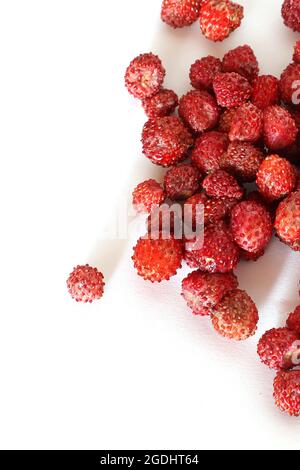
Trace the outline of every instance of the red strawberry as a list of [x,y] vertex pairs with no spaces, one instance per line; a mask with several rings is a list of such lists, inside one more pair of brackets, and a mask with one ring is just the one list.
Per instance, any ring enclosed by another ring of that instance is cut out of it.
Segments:
[[300,78],[300,64],[292,63],[284,70],[281,76],[280,81],[280,89],[282,98],[286,103],[291,104],[300,104],[294,100],[299,100]]
[[227,135],[223,133],[215,131],[211,131],[203,134],[196,139],[195,144],[191,156],[192,161],[202,172],[207,173],[216,170],[220,168],[220,162],[221,158],[226,151],[229,143]]
[[289,196],[283,201],[279,205],[276,213],[275,228],[279,237],[283,242],[287,244],[296,251],[300,251],[300,191],[297,191]]
[[213,82],[213,86],[214,90],[217,100],[218,104],[223,107],[231,108],[239,106],[246,102],[251,97],[252,89],[250,84],[246,78],[234,72],[222,73],[217,74]]
[[237,108],[232,120],[231,126],[229,134],[229,140],[234,141],[251,142],[253,143],[260,139],[262,133],[263,121],[263,115],[262,111],[252,104],[252,103],[248,102]]
[[287,110],[277,105],[273,105],[265,108],[264,113],[264,137],[265,143],[268,148],[273,151],[282,149],[287,147],[291,145],[295,142],[298,131],[294,120],[290,114]]
[[290,28],[294,31],[300,32],[300,5],[299,0],[284,0],[282,7],[282,15],[285,25]]
[[259,191],[267,201],[274,201],[282,198],[286,196],[294,190],[296,183],[296,176],[294,168],[289,161],[276,155],[269,155],[262,163],[258,171],[256,181]]
[[173,200],[181,199],[185,199],[192,196],[199,189],[200,181],[200,173],[198,169],[193,166],[188,164],[184,164],[176,167],[172,167],[166,174],[164,180],[164,184],[165,190],[167,197]]
[[153,179],[151,179],[141,183],[134,189],[133,194],[133,205],[137,212],[141,212],[150,213],[153,207],[157,205],[161,205],[165,199],[165,194],[160,184]]
[[243,76],[251,83],[257,76],[259,72],[259,68],[257,59],[252,49],[249,45],[243,45],[245,46],[240,46],[226,53],[223,59],[222,66],[223,72],[235,72]]
[[78,302],[91,303],[96,300],[100,299],[103,295],[104,289],[104,278],[102,273],[97,270],[99,269],[91,267],[88,264],[84,266],[77,266],[70,275],[67,281],[67,287],[70,294],[72,298]]
[[144,99],[152,96],[160,90],[166,73],[159,58],[155,55],[151,53],[146,53],[135,58],[130,64],[126,71],[125,78],[125,83],[128,90],[133,96],[140,99]]
[[203,187],[207,195],[214,198],[230,198],[240,200],[244,194],[244,190],[240,187],[238,183],[233,176],[229,174],[223,170],[217,170],[207,175],[203,182]]
[[220,132],[229,133],[232,123],[236,110],[236,108],[228,108],[221,114],[219,122],[219,127],[218,129]]
[[199,15],[201,0],[163,0],[162,4],[161,15],[162,20],[169,25],[175,28],[180,28],[191,25],[193,23],[199,18]]
[[144,99],[142,102],[143,107],[147,116],[151,118],[161,117],[169,115],[173,113],[178,104],[178,98],[175,92],[171,90],[163,89],[153,96],[149,98]]
[[254,80],[253,84],[252,101],[255,106],[263,110],[267,107],[278,103],[280,98],[279,83],[278,79],[271,75],[261,75]]
[[193,90],[182,97],[179,103],[179,114],[182,119],[196,134],[214,128],[218,123],[220,112],[219,108],[214,97],[210,95],[207,91]]
[[220,59],[216,58],[212,56],[208,56],[198,60],[191,66],[190,71],[190,77],[191,85],[196,89],[206,89],[210,90],[212,87],[213,81],[217,73],[221,72],[222,63],[221,63]]
[[297,41],[295,44],[294,48],[293,61],[296,63],[300,63],[300,41]]
[[266,332],[259,341],[257,351],[261,361],[271,369],[289,369],[295,366],[292,361],[293,354],[297,349],[298,335],[287,328],[275,328]]
[[200,11],[200,24],[202,32],[205,36],[207,38],[213,41],[221,41],[228,37],[230,33],[240,26],[243,16],[243,7],[240,5],[229,0],[203,0]]
[[249,143],[245,142],[232,142],[229,146],[227,152],[223,156],[221,160],[221,167],[229,173],[233,175],[244,182],[251,182],[256,179],[256,175],[261,164],[264,159],[263,153],[256,147]]
[[280,371],[278,372],[274,381],[274,394],[275,404],[284,412],[286,412],[292,416],[300,416],[300,373],[299,369],[294,371]]

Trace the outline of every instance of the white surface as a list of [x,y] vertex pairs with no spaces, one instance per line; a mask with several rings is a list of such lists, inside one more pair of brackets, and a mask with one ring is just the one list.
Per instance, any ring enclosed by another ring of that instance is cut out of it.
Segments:
[[[140,134],[145,118],[138,104],[123,89],[123,73],[130,60],[139,53],[151,50],[160,55],[168,71],[166,83],[180,93],[189,88],[187,72],[193,60],[209,53],[221,56],[227,49],[247,42],[254,47],[263,72],[278,74],[289,61],[296,35],[283,26],[280,15],[281,0],[241,1],[245,8],[245,18],[241,28],[222,44],[212,44],[200,36],[197,23],[191,28],[174,31],[159,22],[160,0],[93,1],[63,0],[13,0],[0,3],[0,77],[1,223],[0,388],[0,448],[133,448],[185,449],[299,448],[300,421],[277,412],[272,399],[273,372],[260,365],[255,352],[258,338],[267,328],[283,325],[287,314],[298,302],[299,256],[277,242],[273,242],[265,257],[256,264],[243,264],[238,271],[240,283],[258,303],[261,318],[257,336],[242,344],[230,343],[213,333],[209,321],[191,317],[179,293],[183,271],[168,284],[154,286],[146,284],[135,275],[130,259],[132,242],[101,241],[101,235],[113,218],[117,202],[138,182],[149,176],[163,174],[141,155]],[[93,306],[75,305],[66,293],[65,280],[74,265],[86,262],[97,264],[104,271],[107,284],[104,298]]]

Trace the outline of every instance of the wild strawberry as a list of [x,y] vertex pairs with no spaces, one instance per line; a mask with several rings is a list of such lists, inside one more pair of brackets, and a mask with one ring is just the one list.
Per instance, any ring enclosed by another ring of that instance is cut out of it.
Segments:
[[203,182],[203,187],[207,195],[214,198],[231,198],[239,200],[244,196],[244,190],[240,186],[234,177],[223,170],[217,170],[207,175]]
[[176,108],[178,104],[178,98],[175,92],[167,89],[163,89],[153,96],[149,98],[145,98],[142,102],[143,107],[148,118],[164,117],[173,113]]
[[246,78],[234,72],[222,73],[217,74],[213,82],[213,86],[217,101],[220,106],[230,108],[238,107],[247,101],[251,97],[252,89],[250,84]]
[[273,105],[268,107],[264,109],[264,137],[265,143],[268,148],[273,151],[282,149],[287,147],[291,145],[295,142],[298,131],[294,120],[290,114],[287,110],[277,105]]
[[243,249],[249,252],[257,253],[265,249],[271,238],[273,229],[273,225],[270,214],[263,205],[255,201],[243,201],[234,206],[231,212],[231,219],[230,223],[233,236],[236,243]]
[[146,213],[150,213],[153,207],[154,206],[161,205],[165,199],[165,194],[160,184],[153,179],[151,179],[141,183],[134,189],[133,194],[133,205],[137,212]]
[[213,81],[217,73],[221,72],[222,65],[221,60],[215,57],[211,56],[207,56],[200,59],[193,63],[190,69],[190,77],[191,85],[196,89],[206,89],[210,90],[212,87]]
[[130,94],[139,99],[144,99],[152,96],[160,90],[166,73],[159,58],[155,55],[151,53],[146,53],[135,58],[130,64],[126,71],[125,78],[125,84]]
[[91,267],[88,264],[84,266],[77,266],[70,275],[67,281],[67,287],[70,294],[72,298],[78,302],[91,303],[96,300],[100,299],[103,295],[104,289],[104,278],[102,273],[97,270],[99,269]]
[[212,310],[212,322],[213,326],[217,332],[226,338],[238,341],[245,340],[254,335],[257,329],[257,325],[259,318],[256,305],[246,292],[237,289],[228,293],[219,304],[216,305]]
[[196,134],[214,128],[218,122],[220,113],[219,108],[214,97],[204,90],[194,90],[189,92],[180,99],[179,106],[179,115],[182,119]]
[[294,31],[300,32],[300,5],[299,0],[284,0],[282,7],[282,15],[285,25],[290,28]]
[[138,241],[134,249],[134,254],[132,258],[134,262],[134,266],[141,277],[152,282],[160,282],[164,280],[168,280],[175,275],[177,271],[181,266],[183,255],[183,250],[182,241],[175,239],[172,236],[167,239],[160,238],[156,239],[152,239],[149,237],[141,237]]
[[215,131],[211,131],[203,134],[196,139],[194,148],[193,148],[191,156],[192,161],[202,172],[207,173],[216,170],[220,168],[220,162],[221,158],[226,151],[229,143],[227,135],[223,133]]
[[297,344],[295,344],[298,340],[297,334],[287,328],[275,328],[266,332],[259,341],[257,351],[261,361],[271,369],[289,369],[294,366],[292,359],[293,354],[297,349]]
[[262,163],[258,171],[256,181],[259,191],[267,201],[274,201],[283,198],[294,190],[296,183],[296,177],[294,169],[291,163],[287,160],[276,155],[269,155]]
[[239,259],[239,249],[233,240],[232,235],[225,223],[219,222],[218,224],[205,226],[204,235],[204,242],[201,248],[199,245],[199,240],[195,239],[194,243],[190,241],[186,243],[186,251],[189,252],[189,257],[200,270],[212,273],[225,273],[230,272],[237,267]]
[[164,184],[165,190],[167,197],[173,200],[181,199],[185,199],[191,196],[196,193],[199,188],[200,182],[200,173],[198,169],[193,166],[189,164],[183,164],[169,169],[164,178]]
[[278,103],[280,96],[279,86],[279,82],[277,78],[271,75],[261,75],[254,80],[253,84],[252,99],[252,103],[258,108],[263,110],[267,107]]
[[198,205],[202,205],[204,212],[204,224],[207,225],[211,224],[215,224],[221,220],[225,219],[228,215],[233,206],[238,202],[234,199],[210,199],[203,193],[197,193],[185,201],[184,208],[185,216],[189,221],[190,219],[193,226],[194,227],[202,221],[196,220],[197,214],[196,209]]
[[225,170],[237,178],[244,182],[251,182],[256,179],[256,175],[261,164],[264,159],[264,156],[260,149],[247,142],[232,142],[229,146],[226,153],[223,156],[221,160],[221,168]]
[[206,38],[215,41],[221,41],[228,37],[235,29],[239,27],[243,18],[243,7],[240,5],[229,0],[203,0],[200,11],[200,24],[202,32]]
[[193,140],[192,136],[181,121],[176,116],[168,116],[166,117],[158,118],[149,120],[145,125],[142,133],[143,153],[154,163],[166,167],[173,165],[183,159],[186,155],[188,151],[193,144]]
[[220,117],[218,129],[220,132],[229,133],[232,123],[236,110],[236,108],[229,108],[224,110]]
[[279,371],[276,376],[274,382],[274,394],[275,403],[282,411],[287,413],[292,416],[300,416],[300,370],[295,370],[293,371]]
[[300,191],[296,191],[298,192],[293,193],[280,203],[276,213],[275,228],[280,239],[289,246],[296,251],[300,251]]
[[234,141],[248,142],[253,143],[260,139],[262,133],[263,123],[263,115],[262,111],[251,103],[247,102],[237,108],[232,120],[231,126],[229,134],[229,140]]
[[280,81],[280,90],[282,98],[286,103],[291,104],[300,104],[294,101],[299,99],[299,92],[300,70],[300,64],[296,63],[292,63],[284,70],[281,76]]
[[242,259],[248,262],[248,261],[252,261],[255,262],[263,256],[264,256],[265,252],[265,250],[260,251],[256,252],[249,252],[245,250],[241,249],[241,259]]
[[188,306],[193,312],[196,315],[210,315],[211,308],[220,302],[228,292],[232,291],[238,287],[238,281],[236,276],[232,273],[221,274],[215,273],[217,274],[204,273],[199,270],[191,273],[182,281],[182,295],[186,301]]
[[235,72],[243,76],[251,83],[257,76],[259,72],[259,68],[257,59],[252,49],[249,45],[244,45],[236,48],[226,53],[223,59],[222,66],[223,72]]
[[163,0],[162,5],[161,14],[161,18],[165,23],[174,28],[180,28],[191,25],[193,23],[199,18],[199,15],[201,0]]

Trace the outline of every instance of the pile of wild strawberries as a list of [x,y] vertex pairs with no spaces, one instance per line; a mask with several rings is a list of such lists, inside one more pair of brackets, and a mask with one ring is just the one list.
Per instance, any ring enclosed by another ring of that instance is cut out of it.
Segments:
[[[300,41],[295,44],[293,61],[283,72],[279,80],[271,75],[259,75],[259,66],[255,54],[249,45],[240,46],[226,53],[222,60],[212,56],[203,57],[190,66],[191,90],[179,99],[175,92],[162,87],[166,72],[159,57],[151,53],[142,54],[134,59],[126,69],[125,84],[130,94],[140,100],[148,119],[142,131],[142,146],[145,157],[155,164],[166,168],[163,184],[151,179],[142,182],[133,190],[133,205],[138,213],[147,213],[146,235],[140,238],[134,248],[133,261],[137,274],[147,281],[159,282],[168,280],[176,274],[184,261],[194,270],[182,281],[182,295],[194,315],[210,317],[214,329],[228,340],[245,340],[255,334],[259,317],[256,305],[247,293],[239,288],[238,280],[233,271],[241,260],[255,261],[264,255],[274,231],[279,239],[293,250],[300,252],[300,104],[295,101],[300,93],[294,86],[300,79]],[[278,371],[274,384],[275,403],[283,410],[294,416],[300,416],[300,370],[296,368],[300,351],[300,305],[288,318],[287,327],[269,330],[259,341],[258,354],[263,363]],[[163,0],[161,16],[164,22],[174,27],[188,26],[200,17],[201,31],[212,41],[222,40],[241,24],[244,8],[227,0]],[[103,296],[104,285],[103,276],[97,269],[86,265],[75,268],[67,282],[70,294],[77,301],[90,302]],[[169,237],[165,234],[162,222],[164,214],[175,201],[183,207],[185,216],[188,212],[194,228],[201,223],[204,231],[204,242],[175,236],[178,214],[171,212]],[[300,32],[300,0],[285,0],[282,11],[285,24]],[[203,209],[203,220],[199,221],[197,209],[200,205]],[[156,230],[158,237],[151,236]]]

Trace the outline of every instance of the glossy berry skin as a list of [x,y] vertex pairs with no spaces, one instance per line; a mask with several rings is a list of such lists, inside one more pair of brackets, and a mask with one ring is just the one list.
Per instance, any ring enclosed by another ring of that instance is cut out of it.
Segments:
[[159,183],[153,179],[151,179],[141,183],[134,189],[133,194],[132,200],[133,206],[137,212],[144,213],[150,213],[153,207],[160,205],[164,202],[166,196],[163,189]]
[[225,295],[232,290],[236,289],[238,286],[238,282],[237,278],[233,273],[221,274],[215,274],[205,273],[199,270],[197,270],[189,274],[182,282],[182,295],[187,303],[188,307],[192,310],[194,315],[210,315],[211,309],[222,300]]
[[142,105],[148,118],[152,118],[161,117],[167,116],[173,113],[178,105],[178,97],[174,91],[166,89],[162,89],[161,91],[149,98],[147,98],[142,101]]
[[144,99],[152,96],[160,90],[166,73],[159,57],[151,53],[145,53],[147,54],[142,54],[134,59],[130,64],[126,71],[125,78],[125,84],[130,94],[139,99]]
[[259,140],[262,134],[263,124],[263,115],[262,111],[251,103],[247,102],[237,108],[235,113],[233,117],[229,133],[229,139],[232,141],[248,142],[253,143]]
[[258,171],[256,181],[259,191],[265,200],[272,202],[283,198],[294,190],[296,183],[296,174],[293,165],[287,160],[276,155],[269,155],[262,163]]
[[236,108],[229,108],[224,110],[220,117],[218,129],[220,132],[229,133],[232,123],[236,110]]
[[190,69],[190,81],[192,86],[196,89],[200,90],[205,89],[210,90],[212,89],[213,81],[217,73],[221,72],[222,65],[221,60],[215,57],[211,56],[207,56],[200,59],[196,61],[192,65]]
[[267,147],[272,151],[277,151],[285,148],[290,146],[295,142],[298,131],[296,124],[290,113],[285,109],[277,105],[267,107],[264,109],[264,121],[263,126],[264,140]]
[[162,5],[161,14],[161,18],[163,22],[174,28],[183,28],[181,27],[189,26],[196,21],[199,17],[200,8],[201,0],[163,0]]
[[70,275],[67,281],[67,287],[69,292],[71,296],[76,302],[91,303],[96,300],[100,299],[103,295],[104,289],[104,278],[102,273],[97,270],[99,269],[89,266],[88,264],[83,266],[77,266]]
[[295,309],[289,316],[287,322],[287,326],[290,330],[294,331],[300,338],[300,305],[295,308]]
[[291,247],[294,251],[300,251],[300,191],[298,191],[293,193],[280,203],[277,209],[275,223],[275,227],[277,234],[282,241]]
[[190,197],[198,191],[200,184],[200,174],[199,170],[195,167],[191,165],[187,164],[183,164],[169,169],[165,175],[164,180],[164,186],[167,197],[173,200],[185,199]]
[[276,406],[280,408],[282,411],[287,413],[291,416],[297,417],[300,416],[300,370],[295,370],[293,371],[278,371],[274,381],[274,392],[273,394]]
[[[184,211],[185,217],[189,223],[190,219],[193,226],[197,224],[196,216],[197,217],[196,207],[199,205],[203,205],[204,215],[204,225],[214,224],[226,218],[232,208],[238,202],[234,199],[211,199],[206,196],[205,193],[197,193],[185,201],[184,207]],[[198,224],[202,221],[198,220]]]
[[298,340],[297,334],[287,328],[275,328],[266,332],[259,341],[257,352],[262,362],[270,368],[275,370],[284,369],[289,369],[293,367],[292,359],[292,355],[297,349],[295,344]]
[[296,63],[300,63],[300,41],[297,41],[295,44],[294,48],[293,61]]
[[250,84],[246,78],[234,72],[222,73],[217,74],[213,82],[213,87],[216,97],[218,104],[223,107],[232,108],[240,106],[244,103],[250,98],[252,93],[252,89]]
[[245,340],[254,335],[257,329],[257,325],[259,318],[257,308],[255,304],[248,294],[241,290],[237,289],[228,293],[219,304],[214,307],[212,311],[212,324],[216,331],[224,337],[228,339],[239,341]]
[[[299,101],[299,92],[300,68],[300,64],[296,63],[292,63],[284,70],[281,76],[279,84],[280,84],[280,90],[282,98],[287,104],[299,104],[299,102],[295,102],[295,99]],[[296,85],[298,81],[298,86]]]
[[227,52],[223,58],[222,67],[222,72],[235,72],[243,76],[251,83],[258,75],[259,71],[258,61],[252,49],[249,45],[244,45],[236,48]]
[[203,187],[207,195],[214,198],[224,198],[235,199],[239,200],[243,198],[244,192],[243,188],[241,187],[233,176],[223,170],[217,170],[207,175],[203,182]]
[[196,139],[194,147],[191,154],[191,159],[194,164],[204,173],[208,173],[215,170],[220,169],[220,162],[222,157],[226,151],[228,147],[229,142],[227,134],[216,131],[211,131],[203,134]]
[[248,262],[252,261],[255,262],[259,260],[260,258],[264,256],[265,252],[265,250],[264,250],[257,252],[249,252],[245,250],[241,249],[241,259]]
[[180,99],[179,106],[179,115],[186,124],[193,132],[198,133],[214,128],[218,123],[220,112],[219,108],[214,97],[204,90],[194,90],[189,92]]
[[263,160],[264,160],[264,156],[260,149],[254,146],[253,144],[245,142],[231,142],[226,152],[223,156],[221,160],[221,168],[234,176],[243,182],[251,182],[255,181],[257,173]]
[[254,80],[253,84],[252,99],[252,103],[258,108],[263,110],[267,107],[278,103],[280,98],[279,84],[279,80],[275,77],[271,75],[261,75]]
[[300,32],[300,4],[299,0],[284,0],[282,7],[282,15],[284,22],[285,25],[290,28],[294,31]]
[[232,210],[230,224],[234,240],[241,248],[247,251],[256,253],[264,250],[272,237],[273,225],[269,212],[263,205],[255,201],[244,201],[237,204]]
[[134,266],[137,271],[138,275],[148,281],[155,282],[160,282],[169,279],[176,274],[177,270],[181,267],[183,256],[183,245],[181,240],[176,240],[172,236],[167,239],[159,238],[154,240],[149,237],[141,237],[138,241],[134,249],[134,254],[132,258],[134,263]]
[[200,26],[202,32],[207,39],[214,41],[222,41],[228,37],[235,29],[239,27],[243,18],[243,7],[240,5],[229,0],[203,0],[200,11]]
[[176,116],[169,116],[165,117],[152,119],[145,124],[142,135],[143,153],[155,164],[165,167],[171,166],[182,160],[186,156],[188,151],[193,144],[193,138],[191,134],[181,121]]
[[203,271],[213,273],[228,273],[235,269],[239,260],[239,249],[234,242],[230,231],[224,222],[219,222],[218,224],[205,226],[203,247],[199,248],[199,244],[197,240],[194,245],[190,242],[186,243],[186,249],[189,254],[190,259],[194,260],[194,265]]

